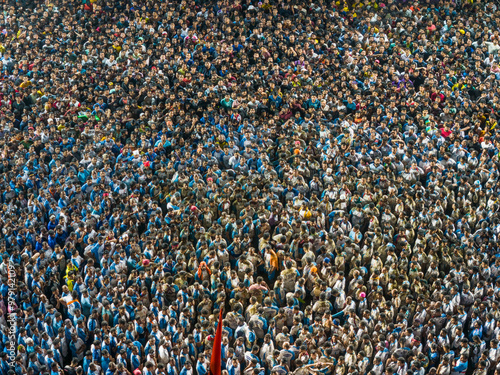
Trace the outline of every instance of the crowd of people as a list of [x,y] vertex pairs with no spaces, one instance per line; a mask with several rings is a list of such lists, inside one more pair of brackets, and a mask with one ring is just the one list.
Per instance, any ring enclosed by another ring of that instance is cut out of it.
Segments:
[[0,3],[0,248],[2,255],[0,267],[0,375],[208,375],[219,310],[223,309],[222,375],[500,375],[500,313],[499,192],[500,140],[497,134],[500,88],[500,9],[497,1],[473,0],[142,0],[6,0]]

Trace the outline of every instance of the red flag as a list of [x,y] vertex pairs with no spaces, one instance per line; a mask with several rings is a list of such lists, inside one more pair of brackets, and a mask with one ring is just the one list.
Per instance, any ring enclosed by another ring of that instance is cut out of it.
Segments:
[[210,364],[210,371],[211,375],[221,375],[221,357],[222,327],[222,307],[219,314],[219,320],[216,333],[214,340]]

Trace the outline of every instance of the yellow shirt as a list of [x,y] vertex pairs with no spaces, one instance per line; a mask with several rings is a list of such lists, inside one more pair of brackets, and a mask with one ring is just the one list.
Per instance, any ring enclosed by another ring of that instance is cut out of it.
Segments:
[[70,279],[66,277],[66,283],[70,292],[72,292],[74,287],[74,280]]
[[21,88],[25,88],[31,86],[32,82],[31,84],[31,81],[24,81],[26,82],[22,82],[20,86]]

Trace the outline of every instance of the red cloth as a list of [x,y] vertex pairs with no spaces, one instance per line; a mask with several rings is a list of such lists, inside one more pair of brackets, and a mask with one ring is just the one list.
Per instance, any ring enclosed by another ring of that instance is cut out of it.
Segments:
[[446,131],[443,127],[441,130],[441,135],[445,138],[447,138],[451,133],[452,135],[452,131],[450,130]]
[[210,364],[210,375],[221,375],[221,355],[222,327],[222,307],[219,314],[219,320],[215,337],[212,349],[212,352]]

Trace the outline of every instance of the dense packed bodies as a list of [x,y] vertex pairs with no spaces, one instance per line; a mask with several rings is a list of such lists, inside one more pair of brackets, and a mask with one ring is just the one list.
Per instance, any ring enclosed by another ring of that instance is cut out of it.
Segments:
[[229,375],[329,374],[334,375],[500,375],[500,261],[497,239],[500,230],[498,192],[500,144],[496,134],[500,89],[498,4],[494,1],[396,1],[200,0],[194,1],[48,0],[44,1],[2,1],[0,17],[0,217],[2,262],[0,268],[1,375],[59,375],[207,375],[219,313],[223,308],[222,373]]

